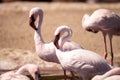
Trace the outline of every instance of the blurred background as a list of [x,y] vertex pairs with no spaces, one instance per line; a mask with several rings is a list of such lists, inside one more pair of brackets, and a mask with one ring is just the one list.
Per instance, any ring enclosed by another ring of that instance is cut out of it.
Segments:
[[45,2],[83,2],[96,3],[100,2],[104,3],[102,2],[111,3],[116,2],[120,2],[120,0],[0,0],[0,2],[7,2],[20,1],[32,1]]
[[[86,31],[83,29],[81,24],[82,18],[84,14],[88,14],[90,15],[96,10],[102,8],[108,9],[112,11],[113,11],[120,16],[120,0],[0,0],[0,74],[6,72],[6,71],[14,69],[19,66],[23,65],[27,63],[33,63],[39,65],[44,74],[50,74],[48,77],[48,80],[51,75],[52,74],[58,74],[58,70],[62,76],[60,79],[64,79],[63,78],[63,72],[61,72],[61,68],[60,65],[51,62],[47,62],[40,59],[35,52],[35,48],[34,41],[33,36],[34,38],[34,31],[29,25],[29,11],[34,7],[39,7],[43,9],[44,13],[43,23],[42,24],[41,31],[43,39],[46,43],[52,41],[54,38],[54,32],[57,27],[62,25],[66,25],[70,27],[73,31],[73,35],[71,38],[71,40],[77,43],[84,48],[98,53],[99,55],[103,56],[104,50],[104,46],[103,37],[101,33],[102,32],[100,32],[96,34],[90,33]],[[114,36],[113,39],[114,60],[115,66],[120,66],[120,37],[118,36]],[[109,41],[107,36],[108,53],[109,51],[110,53]],[[107,57],[108,63],[110,60],[110,55],[108,55],[108,59]],[[57,80],[54,75],[51,80]],[[43,79],[46,80],[47,80],[47,79]]]

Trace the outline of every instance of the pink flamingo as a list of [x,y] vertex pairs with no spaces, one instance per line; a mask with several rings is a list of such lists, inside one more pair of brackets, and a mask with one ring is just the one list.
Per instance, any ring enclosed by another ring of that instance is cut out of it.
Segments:
[[[56,47],[56,54],[59,60],[62,67],[67,70],[78,73],[81,76],[83,80],[89,80],[94,76],[99,74],[103,74],[113,68],[112,67],[103,57],[102,57],[96,53],[88,50],[82,49],[78,49],[64,52],[60,50],[60,46],[55,44],[58,44],[59,39],[56,39],[55,43],[54,43]],[[64,37],[63,39],[65,39]]]
[[[40,58],[46,61],[50,62],[54,62],[59,64],[59,61],[55,53],[55,47],[53,43],[55,42],[53,42],[45,43],[43,40],[42,36],[41,35],[41,26],[43,18],[43,10],[37,7],[32,9],[31,8],[29,15],[30,19],[29,23],[30,25],[35,31],[34,39],[36,48],[36,52]],[[79,45],[71,43],[70,41],[68,42],[67,40],[63,46],[62,50],[68,50],[81,48]],[[38,25],[36,27],[35,23],[36,19],[39,15]],[[64,28],[61,30],[62,31],[57,33],[61,33],[60,34],[64,32]],[[66,72],[64,69],[65,80],[66,80]],[[64,47],[68,45],[69,45],[69,47]],[[60,37],[63,35],[58,36]],[[72,75],[73,75],[73,74],[71,71]]]
[[113,56],[114,58],[113,54],[112,41],[112,37],[113,35],[117,35],[120,36],[120,17],[116,14],[115,13],[110,11],[106,9],[99,9],[97,10],[90,16],[86,14],[83,16],[82,21],[82,27],[86,30],[91,32],[96,33],[99,31],[101,31],[103,35],[104,38],[105,50],[104,56],[106,60],[107,56],[107,50],[106,39],[106,35],[110,36],[109,37],[110,43],[111,54],[110,52],[111,56],[111,63],[113,66]]
[[38,66],[33,64],[27,64],[21,67],[16,71],[12,71],[8,72],[5,73],[0,75],[0,80],[30,80],[27,76],[21,75],[25,73],[25,72],[29,72],[33,78],[35,80],[41,80],[40,70]]
[[119,67],[115,67],[117,68],[114,68],[102,75],[97,75],[91,79],[94,80],[120,80],[120,68]]
[[[65,51],[70,51],[74,49],[83,49],[83,48],[79,46],[79,45],[74,42],[69,40],[70,39],[72,35],[72,31],[71,28],[65,25],[61,26],[59,26],[55,31],[54,35],[55,35],[54,43],[56,46],[60,46],[60,50]],[[62,35],[66,32],[69,34],[64,37]],[[56,44],[56,41],[58,41],[58,44]]]

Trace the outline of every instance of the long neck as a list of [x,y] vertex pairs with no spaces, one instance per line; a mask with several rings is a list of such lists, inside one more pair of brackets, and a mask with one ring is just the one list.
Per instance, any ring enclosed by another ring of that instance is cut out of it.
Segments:
[[43,19],[43,12],[41,11],[39,11],[39,18],[37,26],[38,29],[39,30],[35,31],[34,39],[35,41],[35,45],[39,45],[37,44],[41,45],[44,44],[43,37],[42,39],[41,32],[41,27]]
[[23,66],[19,68],[15,73],[16,74],[23,74],[29,70],[25,67],[27,66]]
[[114,68],[109,71],[103,75],[103,79],[104,78],[114,75],[120,75],[120,68],[116,68],[118,67]]

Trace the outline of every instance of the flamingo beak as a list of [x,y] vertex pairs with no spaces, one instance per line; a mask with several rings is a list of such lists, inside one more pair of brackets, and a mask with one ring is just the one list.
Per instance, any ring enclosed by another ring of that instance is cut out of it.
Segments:
[[38,30],[37,29],[35,25],[35,19],[33,15],[30,17],[29,24],[34,30]]
[[95,33],[99,32],[97,30],[87,29],[87,31]]
[[87,29],[87,31],[92,32],[92,29]]
[[54,42],[54,46],[55,45],[58,50],[59,48],[58,40],[60,39],[60,32],[59,34],[55,36]]
[[41,80],[41,76],[39,72],[36,72],[35,75],[35,80]]
[[94,31],[94,33],[97,33],[99,31]]

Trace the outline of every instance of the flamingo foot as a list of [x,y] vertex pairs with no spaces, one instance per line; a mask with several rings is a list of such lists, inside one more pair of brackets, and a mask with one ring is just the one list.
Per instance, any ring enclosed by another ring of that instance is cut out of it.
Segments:
[[111,64],[113,67],[113,52],[110,52],[111,57],[110,62],[111,60]]
[[106,60],[107,56],[107,52],[104,52],[104,57]]

